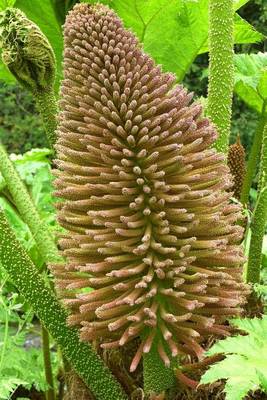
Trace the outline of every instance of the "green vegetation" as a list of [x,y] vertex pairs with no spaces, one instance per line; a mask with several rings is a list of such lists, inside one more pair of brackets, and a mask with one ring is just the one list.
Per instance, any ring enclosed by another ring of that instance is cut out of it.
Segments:
[[266,382],[267,372],[266,367],[267,363],[266,354],[267,338],[266,334],[267,322],[267,317],[265,316],[261,319],[248,319],[232,320],[230,324],[246,333],[246,335],[241,335],[235,336],[222,340],[215,344],[207,351],[206,356],[212,356],[222,352],[226,356],[223,360],[211,366],[207,372],[201,377],[201,383],[206,384],[212,383],[220,379],[226,379],[225,391],[226,395],[225,400],[236,400],[243,399],[250,391],[253,392],[260,388],[267,393],[267,380]]
[[46,136],[44,134],[44,128],[41,120],[37,116],[36,108],[31,94],[14,82],[9,84],[7,84],[2,81],[0,84],[0,100],[1,104],[0,113],[0,124],[1,122],[0,137],[1,143],[5,146],[9,153],[22,154],[34,148],[48,147]]

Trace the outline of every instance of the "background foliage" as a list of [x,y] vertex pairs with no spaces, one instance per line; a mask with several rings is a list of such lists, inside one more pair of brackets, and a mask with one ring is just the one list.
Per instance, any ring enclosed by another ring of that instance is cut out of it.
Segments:
[[33,100],[32,95],[21,88],[20,86],[13,84],[8,85],[2,82],[0,85],[0,127],[0,140],[6,147],[10,153],[23,153],[33,148],[46,147],[48,146],[42,122],[37,116],[37,112]]

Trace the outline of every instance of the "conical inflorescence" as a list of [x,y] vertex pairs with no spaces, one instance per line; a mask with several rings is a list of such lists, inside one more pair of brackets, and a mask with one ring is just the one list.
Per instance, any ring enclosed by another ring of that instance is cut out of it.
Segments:
[[175,76],[163,72],[142,49],[135,36],[124,28],[120,19],[107,6],[78,4],[67,17],[65,28],[64,78],[61,90],[61,109],[58,128],[56,186],[58,196],[63,200],[58,203],[58,220],[66,230],[59,244],[68,264],[53,266],[57,288],[71,312],[68,323],[81,326],[81,339],[88,341],[99,340],[103,349],[121,346],[137,337],[141,337],[141,344],[132,362],[131,371],[137,367],[143,353],[149,352],[153,341],[157,344],[158,352],[166,365],[170,364],[169,355],[194,354],[201,357],[202,351],[200,343],[205,336],[211,334],[223,335],[228,333],[227,327],[222,324],[226,317],[239,315],[249,289],[242,281],[243,252],[238,244],[242,235],[242,228],[234,223],[242,216],[239,205],[229,203],[231,194],[227,190],[231,185],[230,175],[223,156],[210,147],[216,137],[215,129],[207,119],[201,117],[201,105],[191,102],[192,96],[181,86],[175,86]]
[[240,140],[239,135],[235,143],[228,147],[229,149],[227,162],[230,169],[231,175],[232,173],[234,183],[233,187],[234,197],[240,201],[241,192],[246,171],[245,160],[245,150]]

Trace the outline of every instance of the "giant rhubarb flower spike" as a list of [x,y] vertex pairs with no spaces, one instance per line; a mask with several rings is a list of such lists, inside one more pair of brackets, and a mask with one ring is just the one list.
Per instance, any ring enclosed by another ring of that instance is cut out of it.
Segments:
[[201,117],[201,105],[191,102],[192,96],[182,86],[175,86],[175,76],[163,72],[142,49],[135,36],[124,28],[120,19],[107,6],[79,4],[67,17],[65,31],[64,79],[61,91],[62,98],[57,147],[58,154],[56,178],[57,195],[64,200],[58,204],[58,220],[67,231],[59,243],[68,264],[53,266],[57,287],[71,311],[68,323],[81,325],[81,339],[89,341],[99,339],[103,349],[122,346],[136,337],[142,337],[140,346],[132,362],[131,371],[137,367],[143,352],[149,352],[153,341],[157,344],[158,351],[165,364],[169,365],[169,353],[173,356],[186,353],[202,355],[201,340],[208,334],[228,334],[227,328],[221,324],[225,318],[239,314],[249,288],[242,283],[242,266],[244,259],[241,247],[237,244],[242,236],[242,228],[234,223],[241,217],[240,207],[229,202],[231,194],[225,190],[231,185],[229,170],[222,155],[210,148],[216,137],[215,129],[207,119]]

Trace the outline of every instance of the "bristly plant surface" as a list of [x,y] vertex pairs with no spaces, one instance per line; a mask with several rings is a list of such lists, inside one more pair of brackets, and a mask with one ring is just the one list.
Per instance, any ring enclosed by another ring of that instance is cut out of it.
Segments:
[[[39,325],[35,326],[32,322],[33,314],[30,308],[17,293],[10,294],[14,289],[8,280],[8,277],[4,269],[0,265],[0,278],[1,282],[0,291],[0,399],[3,400],[9,399],[18,386],[22,385],[25,388],[29,390],[34,387],[38,391],[46,391],[48,387],[44,374],[44,365],[41,351],[40,350],[40,334]],[[52,353],[54,374],[56,375],[58,365],[56,353]]]
[[[51,150],[43,148],[44,149],[34,149],[21,155],[10,154],[10,157],[27,188],[42,220],[47,224],[51,230],[51,234],[59,229],[56,219],[55,210],[53,203],[55,199],[52,194],[52,175],[49,157],[52,153]],[[21,217],[9,191],[6,186],[6,183],[0,172],[0,203],[10,224],[16,231],[17,236],[31,257],[37,267],[41,268],[45,260],[40,255],[34,238],[28,226]]]

